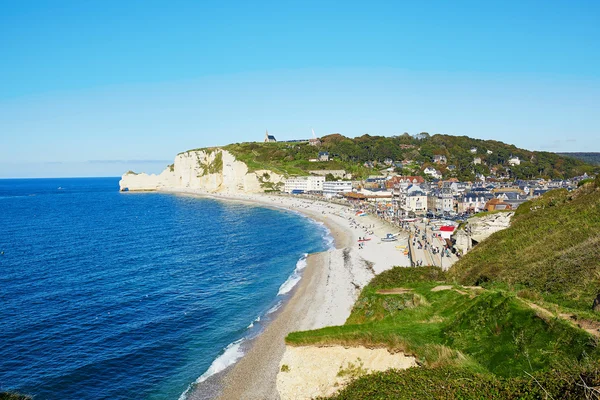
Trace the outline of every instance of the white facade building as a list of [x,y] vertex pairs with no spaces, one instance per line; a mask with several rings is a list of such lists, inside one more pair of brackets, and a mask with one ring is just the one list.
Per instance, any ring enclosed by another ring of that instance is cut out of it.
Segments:
[[428,167],[426,168],[425,168],[423,172],[426,174],[431,176],[436,179],[440,179],[442,178],[442,174],[434,168]]
[[416,190],[407,194],[405,201],[405,205],[404,207],[406,211],[411,211],[417,213],[425,213],[427,210],[427,196],[423,191]]
[[513,156],[508,160],[508,164],[512,166],[519,165],[521,161],[520,161],[519,157],[515,156]]
[[348,192],[352,192],[353,186],[351,181],[327,181],[322,184],[323,195],[326,197],[333,197],[339,194]]
[[290,193],[295,190],[299,190],[305,192],[319,192],[323,191],[323,185],[325,181],[325,176],[307,176],[305,177],[295,177],[289,178],[285,181],[284,186],[284,192]]

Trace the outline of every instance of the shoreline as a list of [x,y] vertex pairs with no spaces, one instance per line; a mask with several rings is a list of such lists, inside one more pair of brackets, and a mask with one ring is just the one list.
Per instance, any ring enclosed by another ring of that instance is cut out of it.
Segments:
[[[317,200],[261,194],[247,194],[239,195],[208,193],[191,190],[160,190],[159,193],[191,196],[201,198],[237,202],[295,212],[327,228],[334,240],[334,248],[324,252],[308,254],[306,267],[301,271],[300,279],[260,334],[244,344],[244,354],[231,365],[192,388],[186,395],[189,400],[213,398],[226,399],[280,399],[277,387],[277,375],[286,349],[285,338],[292,331],[316,329],[328,326],[344,324],[361,290],[375,275],[396,265],[409,266],[411,262],[395,247],[404,242],[383,243],[376,240],[388,233],[392,233],[388,224],[372,216],[355,218],[354,211],[349,207]],[[358,237],[370,236],[365,232],[372,230],[374,234],[361,250],[358,246]]]

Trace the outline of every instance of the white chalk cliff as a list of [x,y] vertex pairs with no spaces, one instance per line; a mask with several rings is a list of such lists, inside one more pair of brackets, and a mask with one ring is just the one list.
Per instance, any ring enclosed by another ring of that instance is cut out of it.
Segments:
[[496,232],[508,228],[514,212],[510,211],[511,212],[502,212],[476,217],[469,218],[463,228],[455,232],[454,237],[456,241],[454,247],[460,250],[464,254],[471,250],[475,242],[478,243],[484,240]]
[[284,177],[269,170],[258,170],[250,173],[247,166],[244,162],[239,161],[228,151],[216,148],[216,149],[195,150],[177,154],[174,163],[158,175],[152,174],[128,172],[123,175],[119,183],[121,191],[147,191],[189,189],[212,193],[257,193],[276,187],[283,182]]

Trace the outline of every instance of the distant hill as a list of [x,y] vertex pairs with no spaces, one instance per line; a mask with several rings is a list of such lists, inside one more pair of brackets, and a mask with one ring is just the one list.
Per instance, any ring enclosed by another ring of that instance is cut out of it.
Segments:
[[600,165],[600,152],[567,152],[563,153],[555,153],[565,157],[570,157],[581,160],[589,164],[596,165]]
[[517,210],[509,228],[495,233],[479,244],[451,268],[450,275],[462,284],[490,286],[504,286],[515,291],[522,290],[524,294],[574,310],[589,311],[594,300],[600,291],[600,177],[593,183],[589,183],[571,193],[564,190],[551,190],[538,199],[523,203]]
[[[492,169],[511,178],[526,179],[541,177],[552,179],[568,178],[586,173],[590,174],[600,169],[575,158],[562,156],[555,153],[530,151],[497,141],[473,139],[465,136],[457,136],[422,133],[414,136],[407,134],[389,137],[365,135],[352,139],[339,134],[334,134],[321,137],[321,146],[312,146],[305,142],[279,142],[273,143],[251,142],[231,144],[223,147],[238,159],[245,162],[251,170],[260,169],[268,169],[287,175],[306,175],[309,170],[326,169],[344,169],[357,177],[364,177],[390,166],[389,161],[412,161],[398,168],[399,172],[407,174],[421,174],[426,167],[431,166],[439,170],[445,178],[454,177],[465,181],[474,179],[477,172],[488,176]],[[329,152],[330,162],[310,162],[309,159],[317,159],[320,152]],[[436,164],[432,161],[436,155],[446,157],[446,164]],[[520,165],[510,166],[508,162],[511,157],[519,157]],[[482,164],[474,165],[474,158],[479,158]],[[452,164],[454,169],[447,169]]]

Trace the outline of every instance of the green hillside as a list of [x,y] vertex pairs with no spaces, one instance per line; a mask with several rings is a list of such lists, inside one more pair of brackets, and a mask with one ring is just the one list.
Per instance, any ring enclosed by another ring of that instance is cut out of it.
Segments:
[[474,399],[491,398],[544,398],[546,391],[557,398],[582,398],[581,376],[589,384],[594,385],[600,382],[600,375],[596,369],[599,352],[596,339],[567,319],[555,318],[551,313],[534,308],[529,301],[504,290],[473,288],[448,283],[445,273],[437,267],[395,268],[379,275],[363,290],[345,325],[289,334],[285,341],[291,346],[337,344],[350,346],[385,347],[393,351],[402,351],[416,357],[422,367],[401,371],[392,370],[360,377],[365,371],[355,370],[360,378],[333,398],[344,399],[377,399],[450,398]]
[[[600,290],[600,189],[590,182],[572,193],[562,190],[553,190],[538,199],[524,203],[518,209],[509,228],[494,234],[480,244],[454,265],[450,272],[451,277],[462,284],[501,287],[527,294],[535,300],[543,300],[577,311],[589,311],[593,301]],[[600,186],[598,178],[595,185]]]
[[[365,177],[389,166],[384,163],[386,159],[396,161],[414,161],[398,171],[407,174],[418,174],[428,166],[434,166],[441,171],[445,178],[456,177],[462,180],[473,180],[476,173],[489,174],[492,167],[500,174],[522,179],[541,177],[553,179],[558,178],[566,178],[593,172],[598,168],[571,157],[563,157],[557,154],[548,152],[533,152],[497,141],[473,139],[465,136],[431,135],[423,133],[413,136],[407,134],[389,137],[364,135],[353,139],[337,134],[321,137],[321,146],[311,146],[305,142],[279,142],[273,143],[251,142],[231,144],[223,147],[249,166],[250,170],[265,169],[288,175],[306,175],[309,170],[324,169],[344,169],[357,177]],[[317,157],[319,152],[326,152],[330,154],[331,162],[308,162]],[[437,165],[432,163],[434,155],[444,155],[447,159],[447,165]],[[511,156],[519,157],[521,164],[513,167],[508,166],[508,161]],[[474,156],[482,159],[482,165],[473,165]],[[455,165],[456,171],[446,170],[448,165]],[[368,162],[374,162],[373,168],[363,166]]]
[[571,152],[567,153],[556,153],[565,157],[570,157],[578,159],[592,165],[600,165],[600,153],[596,152]]

